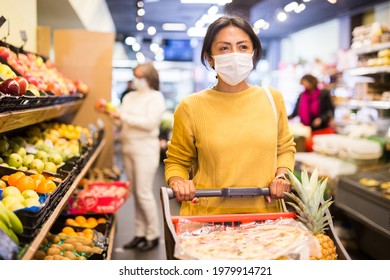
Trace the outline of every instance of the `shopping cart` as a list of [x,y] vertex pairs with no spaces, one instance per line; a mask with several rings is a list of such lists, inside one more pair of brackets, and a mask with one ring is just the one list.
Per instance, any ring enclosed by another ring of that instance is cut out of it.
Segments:
[[[275,220],[281,218],[296,218],[295,212],[287,210],[284,200],[282,200],[283,212],[273,213],[238,214],[209,215],[201,216],[179,216],[180,210],[180,203],[176,200],[172,189],[165,187],[160,187],[160,197],[162,206],[164,225],[164,233],[166,254],[167,260],[172,260],[176,259],[174,255],[175,249],[175,245],[178,241],[178,237],[177,233],[179,228],[179,219],[186,219],[193,222],[207,223],[212,226],[217,224],[220,225],[236,226],[240,224],[252,222],[258,222],[268,220]],[[197,190],[195,194],[196,197],[226,197],[224,198],[242,197],[269,196],[269,188],[223,188],[225,189],[205,190]],[[339,260],[350,260],[349,256],[335,232],[335,230],[330,213],[328,210],[326,214],[329,222],[329,228],[327,233],[334,242]]]

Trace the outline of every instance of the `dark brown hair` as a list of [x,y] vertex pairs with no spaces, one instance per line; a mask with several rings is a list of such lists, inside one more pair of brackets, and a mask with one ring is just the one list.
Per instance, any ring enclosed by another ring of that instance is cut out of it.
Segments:
[[207,67],[206,60],[207,62],[207,56],[211,56],[211,47],[217,33],[222,29],[226,27],[231,25],[239,28],[249,35],[253,45],[254,50],[253,61],[254,68],[259,61],[262,54],[262,49],[260,41],[256,34],[254,33],[253,29],[249,23],[244,19],[240,17],[236,16],[222,16],[215,21],[209,25],[208,29],[204,38],[203,45],[201,53],[201,63]]
[[158,72],[154,66],[153,63],[149,62],[149,63],[140,64],[135,67],[133,71],[134,71],[137,69],[141,71],[149,86],[149,87],[154,89],[155,90],[159,90],[160,86],[159,76]]
[[301,83],[304,79],[305,80],[310,83],[310,84],[313,88],[313,89],[317,87],[318,83],[318,79],[314,76],[310,74],[308,74],[304,75],[301,79]]

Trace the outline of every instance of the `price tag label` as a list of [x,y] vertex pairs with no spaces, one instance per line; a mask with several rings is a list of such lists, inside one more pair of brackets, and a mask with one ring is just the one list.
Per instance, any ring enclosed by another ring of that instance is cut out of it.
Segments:
[[23,42],[27,42],[27,34],[25,30],[21,30],[20,33],[21,38]]

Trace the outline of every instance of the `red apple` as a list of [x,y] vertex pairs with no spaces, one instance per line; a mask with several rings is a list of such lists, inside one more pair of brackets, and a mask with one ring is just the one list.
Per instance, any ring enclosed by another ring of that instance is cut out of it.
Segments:
[[25,94],[27,90],[29,84],[26,78],[25,78],[21,76],[18,76],[14,78],[18,83],[20,87],[20,92],[21,94]]
[[11,52],[10,49],[4,46],[0,46],[0,57],[4,59],[5,60],[6,60],[11,56]]
[[89,92],[89,88],[83,81],[79,80],[75,81],[74,82],[75,86],[76,86],[78,92],[85,94]]
[[107,104],[107,101],[103,98],[101,98],[97,100],[95,104],[95,106],[96,110],[100,112],[104,112],[106,108]]
[[12,78],[5,80],[4,82],[0,84],[0,91],[7,94],[18,96],[23,95],[20,91],[20,87],[17,81]]

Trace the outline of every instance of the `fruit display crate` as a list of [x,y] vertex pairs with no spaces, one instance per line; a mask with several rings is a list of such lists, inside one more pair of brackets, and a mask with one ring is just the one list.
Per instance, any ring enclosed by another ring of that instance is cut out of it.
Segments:
[[[94,232],[93,240],[94,244],[103,249],[102,254],[94,254],[87,259],[92,260],[103,260],[107,258],[108,249],[109,241],[109,237],[113,226],[114,216],[111,214],[83,214],[82,216],[88,220],[89,218],[93,218],[97,220],[100,218],[104,218],[107,221],[104,223],[100,223],[95,227],[91,228]],[[84,230],[89,227],[70,225],[65,222],[69,219],[75,220],[79,215],[74,215],[63,211],[51,228],[50,231],[51,234],[59,234],[64,227],[71,227],[76,233]]]
[[37,108],[52,105],[52,100],[46,96],[35,96],[31,95],[15,96],[8,95],[1,92],[0,93],[0,113],[5,112],[13,111],[30,109],[33,108]]

